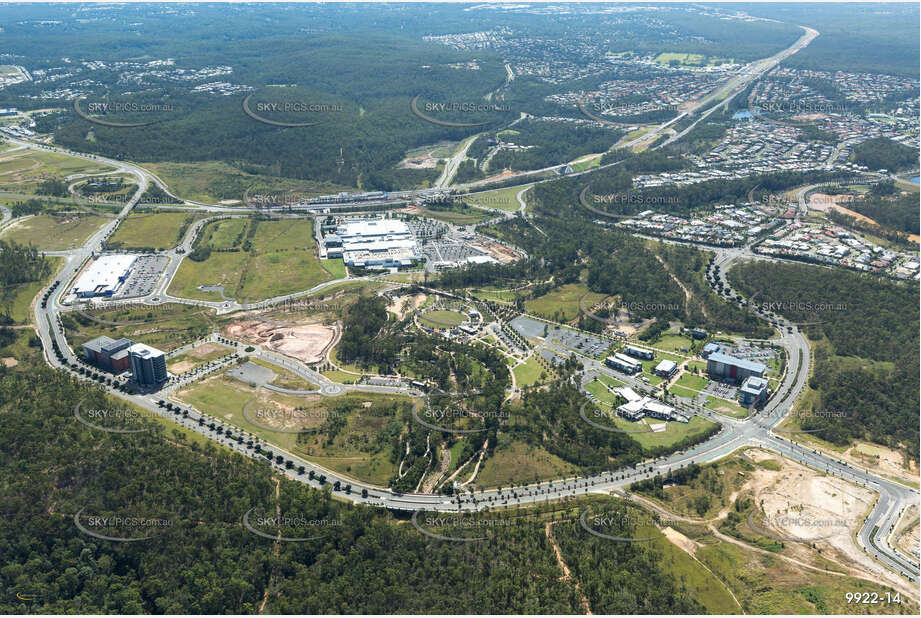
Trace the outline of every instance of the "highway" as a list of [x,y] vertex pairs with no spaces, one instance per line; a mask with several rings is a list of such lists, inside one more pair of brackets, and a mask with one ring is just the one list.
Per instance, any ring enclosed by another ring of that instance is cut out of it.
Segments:
[[[865,550],[894,571],[917,580],[918,564],[889,546],[888,534],[906,505],[919,503],[917,490],[855,468],[827,454],[804,447],[771,431],[788,412],[807,382],[811,352],[804,336],[794,326],[792,332],[782,332],[775,342],[787,351],[789,362],[780,387],[764,409],[743,421],[706,413],[723,425],[722,431],[704,443],[670,456],[591,476],[542,482],[522,487],[476,491],[452,497],[432,494],[399,494],[324,468],[273,445],[265,447],[293,463],[293,469],[271,462],[280,474],[318,488],[322,484],[308,475],[325,476],[325,482],[352,486],[351,493],[338,492],[339,496],[358,503],[408,511],[478,512],[488,507],[526,505],[590,493],[623,490],[630,483],[691,464],[715,461],[743,447],[756,446],[771,450],[800,463],[873,489],[881,496],[858,534],[858,541]],[[135,176],[139,187],[117,216],[95,233],[81,249],[57,253],[66,259],[45,309],[35,303],[35,319],[47,363],[81,377],[69,366],[77,361],[65,338],[58,315],[69,308],[59,303],[75,274],[134,207],[151,183],[167,191],[165,184],[149,171],[131,164],[20,140],[9,140],[22,147],[49,150],[112,165],[118,172]],[[187,417],[177,416],[158,406],[159,394],[128,394],[109,389],[114,396],[171,419],[218,442],[239,453],[266,461],[252,449],[208,428],[211,421],[227,427],[224,419],[212,419],[191,409]],[[769,59],[755,62],[718,91],[701,100],[693,111],[699,111],[714,100],[718,101],[708,114],[782,59],[806,46],[819,33],[808,30],[792,47]],[[183,302],[209,306],[223,312],[263,305],[267,303],[241,304],[234,301],[211,303],[171,297],[164,293],[183,256],[188,253],[193,238],[204,222],[188,231],[180,246],[171,250],[168,271],[152,294],[136,302]],[[332,387],[312,370],[289,359],[278,359],[260,348],[258,356],[284,366],[331,391]],[[716,264],[722,281],[733,260],[753,256],[745,249],[717,250]],[[300,297],[340,282],[331,281],[308,290],[270,300],[270,304]],[[201,205],[207,211],[243,213],[248,210]],[[65,358],[63,364],[52,354],[52,343],[57,343]],[[598,362],[586,364],[586,370],[606,370]],[[572,174],[590,173],[617,163]],[[655,131],[667,130],[667,122]],[[517,194],[523,207],[522,191]],[[306,473],[296,472],[301,465]]]

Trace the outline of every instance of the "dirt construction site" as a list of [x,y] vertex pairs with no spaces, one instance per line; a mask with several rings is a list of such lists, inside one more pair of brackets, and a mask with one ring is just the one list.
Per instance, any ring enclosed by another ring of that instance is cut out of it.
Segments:
[[320,322],[291,322],[256,318],[248,320],[229,323],[224,330],[226,336],[258,345],[265,349],[282,354],[309,364],[319,363],[325,359],[326,354],[338,338],[340,330],[339,324],[326,325]]
[[842,479],[817,472],[801,465],[760,450],[752,449],[747,454],[755,461],[771,460],[779,465],[779,470],[760,469],[753,473],[744,488],[754,492],[754,501],[763,508],[766,527],[779,536],[800,539],[816,539],[809,544],[791,543],[786,546],[797,552],[804,552],[801,558],[808,559],[811,545],[827,558],[847,568],[857,567],[862,572],[876,576],[879,580],[899,589],[905,583],[875,561],[857,545],[856,534],[878,497],[872,490],[847,482]]

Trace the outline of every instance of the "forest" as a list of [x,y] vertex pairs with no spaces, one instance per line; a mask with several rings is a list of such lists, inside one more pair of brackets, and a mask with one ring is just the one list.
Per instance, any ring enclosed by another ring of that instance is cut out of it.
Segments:
[[[266,464],[252,461],[147,419],[139,419],[150,431],[128,435],[95,431],[75,420],[72,408],[79,402],[100,409],[124,406],[105,397],[101,391],[43,366],[26,373],[0,367],[0,430],[4,444],[0,470],[4,483],[3,519],[0,528],[0,553],[4,558],[0,584],[8,593],[0,602],[2,613],[258,613],[261,607],[272,613],[580,613],[579,598],[571,583],[563,581],[538,508],[490,530],[488,542],[454,543],[435,540],[402,523],[408,516],[332,500],[329,489],[319,491],[292,480],[279,480],[277,500],[274,475]],[[591,551],[601,563],[593,563],[585,581],[630,581],[629,594],[600,597],[598,607],[613,613],[629,613],[643,608],[669,612],[699,608],[680,585],[669,583],[656,548],[642,544],[597,543]],[[277,512],[326,524],[315,541],[277,544],[249,532],[241,524],[245,512]],[[171,524],[140,542],[112,542],[88,536],[75,526],[74,515],[82,510],[84,515],[159,519]],[[547,505],[547,519],[562,505]],[[17,600],[16,592],[34,601]]]
[[791,321],[817,323],[803,328],[809,338],[815,342],[814,369],[808,387],[819,392],[820,400],[814,414],[804,416],[803,428],[819,430],[816,435],[837,444],[845,444],[855,439],[867,439],[896,448],[904,448],[915,461],[919,455],[917,412],[919,404],[919,341],[918,284],[914,282],[894,282],[863,274],[806,265],[747,262],[730,269],[728,276],[732,285],[748,296],[758,291],[763,302],[781,302],[779,312]]

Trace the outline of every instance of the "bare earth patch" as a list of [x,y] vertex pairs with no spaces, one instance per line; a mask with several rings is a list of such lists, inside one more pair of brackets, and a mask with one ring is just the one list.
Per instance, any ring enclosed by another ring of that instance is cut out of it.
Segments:
[[919,472],[917,463],[909,460],[906,469],[906,459],[901,452],[876,444],[858,443],[844,452],[845,460],[849,461],[878,474],[886,474],[918,482]]
[[386,309],[398,316],[398,320],[404,319],[410,312],[420,308],[425,301],[427,295],[421,294],[402,296],[394,298],[392,303]]
[[11,368],[16,366],[20,363],[18,360],[12,357],[5,357],[1,359],[4,367]]
[[791,461],[763,451],[752,449],[747,452],[754,461],[772,460],[782,465],[779,471],[759,469],[752,473],[744,488],[753,491],[755,504],[761,504],[768,524],[764,526],[780,536],[815,540],[808,544],[794,542],[786,543],[786,547],[801,560],[808,561],[816,548],[823,555],[849,568],[857,568],[869,575],[897,588],[904,586],[904,582],[869,557],[856,543],[856,534],[877,499],[877,494],[869,489],[852,484],[839,478],[823,474]]
[[246,340],[257,344],[267,349],[302,361],[308,364],[317,363],[323,360],[326,352],[336,336],[338,325],[329,326],[319,323],[298,323],[254,320],[230,323],[225,330],[227,336]]
[[662,531],[668,540],[686,552],[692,555],[696,555],[699,544],[678,531],[670,527],[665,527]]

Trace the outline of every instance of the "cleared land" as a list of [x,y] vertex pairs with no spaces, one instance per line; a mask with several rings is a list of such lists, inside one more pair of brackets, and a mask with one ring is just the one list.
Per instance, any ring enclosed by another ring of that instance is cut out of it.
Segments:
[[[74,349],[80,350],[83,342],[103,334],[113,338],[126,337],[138,342],[147,344],[167,352],[202,338],[214,330],[217,321],[212,310],[178,304],[166,304],[153,307],[134,307],[115,310],[86,312],[87,316],[77,312],[68,312],[61,315],[68,341]],[[117,326],[104,322],[120,322]]]
[[144,213],[130,215],[121,223],[116,231],[107,241],[108,246],[113,249],[124,248],[151,248],[155,250],[165,250],[176,246],[181,240],[180,235],[196,220],[204,215],[185,213]]
[[585,300],[586,307],[591,307],[604,299],[605,295],[591,292],[584,283],[571,283],[556,288],[544,295],[535,299],[526,301],[525,306],[528,312],[545,318],[560,321],[569,321],[575,319],[580,314],[580,299],[588,294]]
[[[412,398],[371,393],[358,393],[332,397],[313,395],[298,397],[283,395],[261,388],[256,388],[222,375],[195,384],[179,393],[180,399],[209,414],[225,419],[241,429],[326,467],[364,481],[384,486],[396,472],[396,465],[391,460],[391,445],[384,428],[397,418],[398,405],[412,405]],[[291,433],[275,431],[255,425],[244,416],[244,407],[248,416],[265,426],[307,431]]]
[[[524,187],[516,186],[484,192],[469,196],[460,196],[460,198],[469,203],[488,208],[493,208],[505,211],[516,211],[521,207],[516,197]],[[526,192],[522,197],[526,199],[528,194]],[[529,188],[534,185],[528,185]]]
[[512,370],[515,376],[516,383],[519,388],[530,386],[540,381],[542,374],[550,374],[533,356],[525,362],[514,367]]
[[255,301],[308,289],[334,277],[319,264],[312,232],[312,221],[308,219],[288,220],[259,221],[251,242],[251,251],[214,252],[205,260],[200,263],[185,257],[170,286],[169,294],[181,297],[208,300],[222,300],[221,293],[197,289],[201,285],[207,286],[222,285],[225,298]]
[[205,161],[192,163],[164,162],[142,164],[148,169],[156,174],[166,183],[174,194],[188,200],[209,203],[217,203],[223,200],[242,200],[244,191],[253,187],[265,185],[275,191],[291,190],[307,196],[335,193],[342,191],[355,191],[355,188],[341,186],[330,183],[318,183],[244,172],[226,163],[218,161]]
[[[492,456],[485,460],[481,465],[476,484],[481,487],[507,486],[512,483],[519,484],[554,478],[564,478],[577,473],[578,468],[541,448],[528,445],[518,442],[503,445],[502,440]],[[459,475],[458,480],[468,480],[472,467]]]
[[39,249],[52,251],[73,249],[84,245],[87,239],[110,220],[103,217],[92,215],[71,215],[62,217],[49,215],[38,215],[7,226],[0,234],[0,239],[11,240],[24,245],[32,245]]

